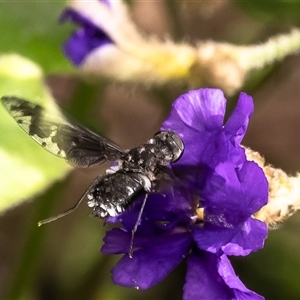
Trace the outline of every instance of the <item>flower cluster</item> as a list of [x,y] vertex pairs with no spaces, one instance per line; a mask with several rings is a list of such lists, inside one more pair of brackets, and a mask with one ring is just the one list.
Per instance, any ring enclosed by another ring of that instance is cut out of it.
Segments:
[[72,35],[64,45],[64,51],[68,58],[77,66],[81,65],[87,56],[95,49],[100,48],[113,43],[109,37],[104,31],[99,28],[89,19],[75,10],[71,9],[66,9],[61,16],[61,22],[65,22],[70,21],[81,26],[82,27],[72,34]]
[[108,232],[101,250],[106,254],[124,254],[113,270],[113,280],[115,284],[143,289],[150,288],[165,278],[183,259],[187,256],[187,271],[184,289],[184,299],[264,299],[254,292],[246,288],[236,275],[227,257],[229,255],[244,256],[263,247],[267,232],[266,224],[254,218],[253,214],[268,202],[268,184],[262,169],[255,163],[246,159],[244,148],[240,146],[253,110],[253,99],[245,93],[241,93],[235,109],[224,125],[226,102],[222,91],[215,89],[201,89],[191,91],[179,97],[174,103],[170,115],[162,126],[161,130],[172,130],[181,137],[185,145],[183,156],[170,167],[176,179],[173,185],[163,194],[150,194],[134,239],[133,256],[129,256],[132,230],[136,221],[140,207],[139,203],[131,210],[120,216],[123,228],[115,228]]
[[66,55],[80,70],[84,75],[96,78],[104,76],[115,80],[141,84],[146,86],[161,84],[172,81],[186,82],[190,86],[198,87],[211,86],[218,86],[228,95],[234,95],[244,84],[246,79],[253,70],[260,69],[298,51],[300,47],[300,33],[299,29],[293,29],[290,33],[276,36],[259,45],[254,44],[245,46],[222,43],[214,41],[198,41],[192,45],[185,42],[176,43],[168,38],[163,40],[142,33],[133,21],[125,1],[100,0],[88,1],[68,0],[68,7],[62,14],[61,21],[75,23],[78,28],[64,44],[64,51]]
[[121,1],[111,1],[107,0],[89,1],[88,2],[71,0],[61,16],[61,21],[65,22],[69,21],[76,24],[79,28],[73,33],[63,46],[64,51],[67,57],[86,74],[96,76],[94,77],[105,76],[124,81],[147,83],[153,83],[157,84],[176,79],[186,77],[196,57],[196,52],[194,48],[184,43],[176,44],[169,40],[166,42],[162,42],[152,37],[151,38],[141,34],[131,19],[127,6]]

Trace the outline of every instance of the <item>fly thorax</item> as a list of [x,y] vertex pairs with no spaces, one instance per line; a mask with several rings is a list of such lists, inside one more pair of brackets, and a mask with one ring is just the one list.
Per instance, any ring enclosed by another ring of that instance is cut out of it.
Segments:
[[142,145],[137,147],[129,150],[125,155],[123,159],[123,162],[122,169],[126,171],[127,172],[133,172],[144,173],[146,169],[147,169],[152,166],[155,168],[157,165],[157,160],[156,155],[159,151],[155,145],[144,144]]

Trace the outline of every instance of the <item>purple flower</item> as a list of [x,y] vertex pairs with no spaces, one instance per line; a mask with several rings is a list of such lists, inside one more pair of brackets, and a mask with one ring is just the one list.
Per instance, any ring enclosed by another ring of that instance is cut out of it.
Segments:
[[68,7],[62,14],[61,21],[69,21],[76,24],[79,28],[67,41],[63,46],[65,54],[75,65],[84,74],[90,77],[105,77],[124,82],[159,84],[183,78],[187,79],[191,66],[195,64],[197,53],[192,46],[185,44],[176,44],[170,41],[161,42],[140,32],[133,21],[127,4],[123,1],[100,0],[90,1],[83,1],[69,0]]
[[183,299],[264,299],[254,292],[247,289],[235,274],[226,255],[244,256],[263,247],[268,229],[264,223],[253,218],[253,214],[268,202],[268,184],[262,169],[254,162],[247,161],[244,150],[240,145],[253,110],[252,98],[245,93],[241,93],[235,109],[225,124],[224,120],[226,101],[222,92],[216,89],[199,89],[180,96],[174,103],[170,115],[162,126],[161,130],[171,130],[180,135],[186,147],[180,160],[170,167],[176,179],[174,185],[163,194],[150,194],[143,212],[142,218],[134,239],[134,250],[132,258],[128,256],[132,231],[142,202],[136,202],[136,206],[119,217],[123,227],[110,230],[104,239],[105,243],[101,249],[104,254],[124,254],[113,270],[113,280],[116,284],[143,289],[150,288],[165,278],[183,259],[187,256],[187,271]]
[[[60,22],[65,22],[70,21],[80,26],[80,28],[72,34],[72,35],[63,46],[64,53],[76,66],[80,66],[86,57],[88,55],[95,49],[102,46],[108,45],[113,43],[109,36],[105,32],[105,31],[98,27],[90,20],[82,15],[72,8],[67,8],[69,9],[65,9],[60,18]],[[104,4],[109,5],[109,1],[102,0],[101,2],[106,3]]]

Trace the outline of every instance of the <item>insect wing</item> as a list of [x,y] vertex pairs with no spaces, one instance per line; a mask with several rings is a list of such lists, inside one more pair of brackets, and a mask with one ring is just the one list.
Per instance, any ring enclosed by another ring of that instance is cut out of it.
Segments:
[[1,99],[4,106],[9,113],[26,133],[44,148],[55,155],[66,159],[66,161],[72,165],[79,167],[88,167],[101,164],[107,161],[113,161],[121,158],[124,152],[120,147],[82,126],[76,124],[57,113],[51,113],[44,108],[38,105],[16,97],[2,97]]

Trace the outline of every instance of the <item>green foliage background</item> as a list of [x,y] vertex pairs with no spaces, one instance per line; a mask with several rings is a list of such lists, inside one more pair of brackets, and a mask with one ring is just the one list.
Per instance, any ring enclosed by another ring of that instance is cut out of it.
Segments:
[[[93,179],[105,169],[75,170],[67,177],[70,169],[65,163],[47,153],[32,141],[11,119],[0,106],[0,206],[4,211],[0,219],[0,266],[0,299],[181,299],[185,269],[184,265],[180,266],[163,282],[148,291],[137,291],[116,286],[111,282],[110,270],[118,258],[103,256],[99,252],[106,227],[101,222],[90,217],[88,208],[82,205],[78,211],[63,219],[39,228],[35,225],[39,220],[57,214],[73,205]],[[55,100],[66,110],[82,122],[105,134],[124,147],[131,147],[144,141],[156,132],[167,113],[172,101],[186,89],[181,86],[166,86],[154,89],[129,86],[104,80],[95,85],[88,84],[76,76],[76,71],[61,52],[61,46],[73,29],[70,25],[62,25],[58,23],[59,16],[65,5],[64,1],[35,1],[13,2],[0,2],[0,95],[12,94],[42,103],[51,103]],[[243,1],[201,2],[203,1],[158,1],[151,4],[147,1],[130,1],[131,8],[138,26],[143,30],[162,36],[169,34],[177,40],[188,38],[193,43],[201,39],[212,39],[238,43],[258,43],[275,34],[284,32],[299,24],[300,3],[287,1]],[[288,59],[269,72],[268,78],[261,76],[248,90],[255,98],[256,110],[244,143],[265,155],[267,160],[286,171],[295,172],[300,170],[300,138],[298,129],[300,125],[299,55]],[[264,249],[245,258],[234,258],[233,262],[237,273],[247,286],[269,299],[300,299],[300,288],[298,282],[300,263],[300,254],[299,218],[297,213],[278,230],[270,232]],[[160,17],[161,22],[151,22],[149,10]],[[29,65],[37,72],[20,72]],[[35,173],[40,173],[40,181],[36,180]],[[15,53],[23,57],[9,55]]]

